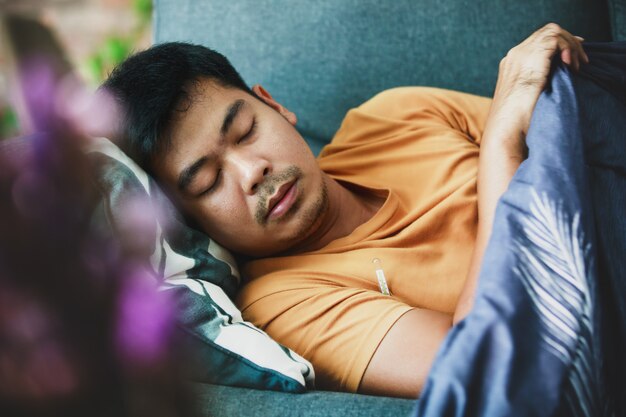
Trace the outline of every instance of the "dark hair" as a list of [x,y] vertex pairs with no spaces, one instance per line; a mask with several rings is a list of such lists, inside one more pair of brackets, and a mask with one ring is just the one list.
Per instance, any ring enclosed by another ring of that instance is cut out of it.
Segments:
[[224,55],[203,46],[179,42],[170,42],[156,45],[130,57],[114,69],[101,88],[114,96],[121,108],[122,117],[120,130],[117,134],[117,143],[132,159],[150,173],[150,160],[169,144],[169,139],[165,133],[175,110],[187,110],[182,105],[190,99],[190,90],[196,82],[202,79],[210,79],[225,87],[233,87],[254,94]]

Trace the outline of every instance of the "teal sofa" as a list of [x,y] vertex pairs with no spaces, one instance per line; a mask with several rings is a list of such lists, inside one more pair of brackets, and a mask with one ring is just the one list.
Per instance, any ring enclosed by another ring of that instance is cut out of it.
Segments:
[[[316,153],[331,139],[347,110],[359,104],[382,90],[403,85],[428,85],[490,96],[494,89],[499,61],[510,49],[547,22],[556,22],[571,32],[590,41],[626,40],[626,0],[398,0],[390,1],[358,0],[231,0],[155,0],[155,42],[182,41],[204,44],[225,54],[249,84],[261,83],[280,102],[298,115],[298,128]],[[194,384],[193,389],[205,414],[215,416],[303,416],[411,415],[415,401],[316,391],[303,394],[292,394],[199,384]]]

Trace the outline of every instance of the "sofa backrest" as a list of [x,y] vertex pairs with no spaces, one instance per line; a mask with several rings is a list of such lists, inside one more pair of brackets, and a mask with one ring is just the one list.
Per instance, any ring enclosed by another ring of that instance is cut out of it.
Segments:
[[347,110],[359,104],[384,89],[404,85],[423,85],[454,89],[489,96],[493,92],[499,62],[506,52],[542,25],[551,21],[588,40],[601,41],[612,40],[611,27],[606,0],[315,0],[156,0],[155,42],[186,41],[206,45],[226,55],[249,84],[261,83],[280,102],[299,116],[298,128],[315,150],[331,139]]

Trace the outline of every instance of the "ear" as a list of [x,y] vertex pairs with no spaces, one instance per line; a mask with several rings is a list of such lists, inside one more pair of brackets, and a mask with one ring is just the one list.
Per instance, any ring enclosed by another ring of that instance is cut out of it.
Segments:
[[257,97],[267,104],[269,106],[278,112],[290,123],[295,126],[297,122],[297,118],[295,114],[273,99],[269,92],[267,92],[261,85],[257,84],[252,87],[252,91],[257,95]]

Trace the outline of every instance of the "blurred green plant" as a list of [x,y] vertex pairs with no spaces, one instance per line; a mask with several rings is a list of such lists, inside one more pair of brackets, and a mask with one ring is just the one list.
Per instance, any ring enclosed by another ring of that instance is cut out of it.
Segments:
[[[136,17],[137,24],[128,36],[111,35],[93,52],[85,62],[79,64],[79,70],[89,84],[96,87],[106,78],[113,68],[123,61],[129,55],[133,52],[151,25],[153,5],[153,0],[131,0],[131,11]],[[0,101],[0,140],[19,135],[19,123],[17,115],[13,108],[8,104]]]
[[18,117],[14,110],[10,106],[6,105],[4,107],[0,106],[0,140],[3,139],[12,137],[18,134],[19,130]]
[[136,15],[138,23],[129,35],[123,37],[112,35],[106,39],[102,45],[81,65],[81,71],[89,83],[95,86],[99,84],[107,77],[111,70],[131,54],[136,47],[139,41],[151,24],[153,5],[152,0],[132,0],[132,11]]
[[151,21],[152,11],[152,0],[134,0],[133,7],[138,16],[144,21],[149,23]]

